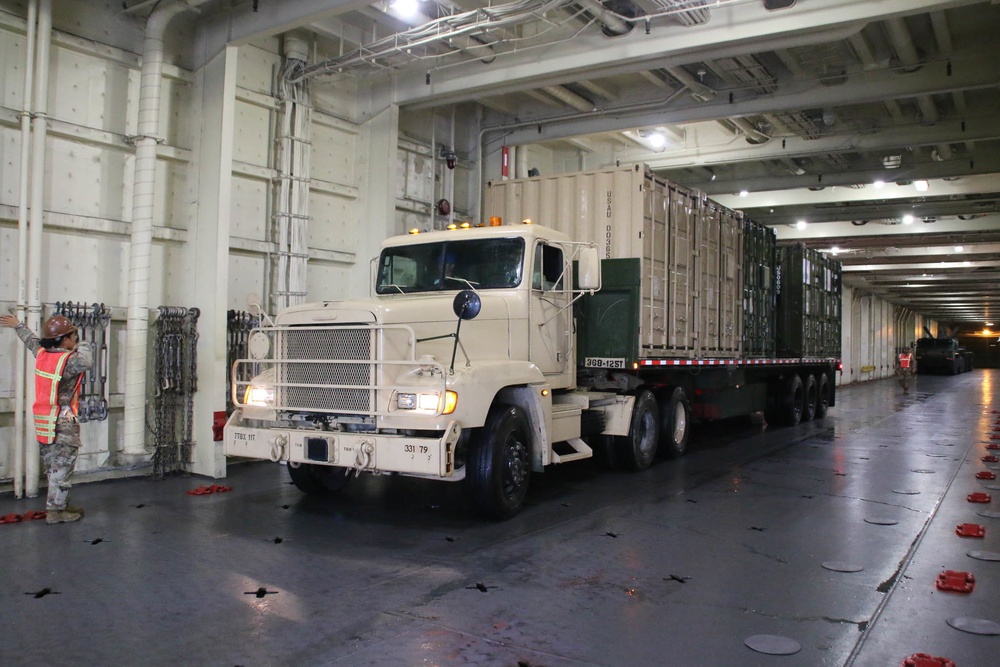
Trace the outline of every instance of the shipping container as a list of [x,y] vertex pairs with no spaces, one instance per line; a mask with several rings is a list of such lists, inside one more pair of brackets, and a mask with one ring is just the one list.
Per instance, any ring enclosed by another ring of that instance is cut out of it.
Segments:
[[487,183],[486,192],[486,214],[510,222],[528,220],[561,231],[575,240],[597,244],[604,259],[638,259],[638,266],[622,269],[625,275],[639,276],[638,357],[643,358],[739,357],[742,343],[743,215],[714,203],[698,192],[657,177],[638,164],[601,171]]

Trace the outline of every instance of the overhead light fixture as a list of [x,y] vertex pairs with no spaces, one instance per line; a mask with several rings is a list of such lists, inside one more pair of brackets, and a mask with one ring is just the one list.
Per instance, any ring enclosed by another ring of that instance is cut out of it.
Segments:
[[914,221],[914,216],[910,215],[911,214],[907,214],[902,216],[902,224],[907,225],[911,225]]
[[954,248],[955,252],[959,252],[959,253],[964,251],[964,246],[960,245],[956,245]]
[[929,188],[929,182],[926,180],[914,180],[913,184],[916,190],[922,192],[926,192]]
[[742,190],[738,193],[740,197],[744,197],[748,196],[749,192],[746,190]]
[[836,255],[840,252],[840,248],[837,246],[833,246],[831,249],[831,254]]
[[885,184],[886,183],[882,180],[875,180],[873,183],[873,188],[878,189],[882,188]]
[[800,220],[796,222],[796,228],[801,230],[806,228],[807,224],[805,220]]
[[659,150],[664,148],[666,144],[666,137],[662,134],[658,132],[655,132],[648,135],[647,140],[654,150]]
[[418,0],[392,0],[389,6],[394,13],[401,18],[405,19],[412,18],[417,15],[419,8]]

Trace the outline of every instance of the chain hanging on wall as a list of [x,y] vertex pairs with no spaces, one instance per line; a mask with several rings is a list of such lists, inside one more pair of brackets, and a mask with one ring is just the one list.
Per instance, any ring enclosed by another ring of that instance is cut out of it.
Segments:
[[226,411],[228,416],[236,409],[233,403],[231,370],[238,359],[247,357],[248,338],[251,331],[259,326],[259,317],[256,317],[245,311],[229,310],[227,314],[227,352],[226,395]]
[[197,322],[200,312],[198,308],[168,307],[158,307],[158,316],[155,322],[155,409],[153,471],[154,477],[163,478],[166,474],[182,470],[182,465],[190,462],[193,445],[193,408],[194,394],[197,390]]
[[80,422],[99,421],[107,420],[108,414],[108,347],[107,342],[112,310],[103,304],[94,303],[90,306],[82,302],[55,302],[55,313],[66,317],[78,328],[81,341],[92,342],[95,359],[92,368],[85,372],[81,386],[78,418]]

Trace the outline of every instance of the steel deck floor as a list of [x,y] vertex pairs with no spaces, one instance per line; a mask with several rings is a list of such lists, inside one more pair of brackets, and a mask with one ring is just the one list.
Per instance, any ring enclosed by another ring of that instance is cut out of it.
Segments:
[[[1000,562],[972,559],[968,551],[1000,552],[1000,520],[976,514],[1000,509],[998,483],[975,478],[993,464],[980,460],[1000,415],[1000,370],[980,370],[954,377],[920,377],[907,397],[891,379],[843,388],[827,418],[791,428],[758,429],[743,422],[703,428],[685,459],[658,462],[645,473],[603,472],[586,460],[534,476],[528,505],[518,517],[503,523],[482,522],[471,515],[460,485],[396,478],[360,478],[335,500],[307,499],[289,484],[284,467],[263,462],[230,466],[229,492],[192,497],[187,491],[213,482],[204,478],[136,479],[77,485],[71,499],[88,510],[82,523],[52,526],[36,521],[0,526],[0,665],[682,665],[686,666],[827,665],[894,666],[917,652],[948,658],[961,667],[1000,665],[1000,636],[970,634],[950,627],[947,620],[962,616],[1000,622]],[[802,650],[788,657],[757,653],[743,643],[753,635],[776,635],[797,641]],[[971,572],[977,581],[970,594],[937,591],[934,582],[943,569]],[[17,500],[0,495],[0,515],[44,508],[43,499]],[[959,538],[955,527],[965,522],[986,526],[985,538]],[[969,503],[972,492],[992,493],[991,504]],[[826,570],[831,561],[862,569],[854,573]]]

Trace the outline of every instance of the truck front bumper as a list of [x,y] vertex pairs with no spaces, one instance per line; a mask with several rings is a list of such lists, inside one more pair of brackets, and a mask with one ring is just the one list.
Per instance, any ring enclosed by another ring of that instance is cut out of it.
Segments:
[[449,478],[455,475],[455,451],[461,432],[461,426],[452,420],[440,438],[410,436],[375,432],[322,431],[275,428],[254,428],[243,426],[242,411],[238,409],[231,415],[224,429],[224,453],[229,456],[344,467],[369,472],[392,472],[411,475]]

